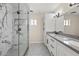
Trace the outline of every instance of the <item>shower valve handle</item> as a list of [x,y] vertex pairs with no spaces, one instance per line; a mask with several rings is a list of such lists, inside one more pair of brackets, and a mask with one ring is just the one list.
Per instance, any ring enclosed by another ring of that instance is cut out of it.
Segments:
[[21,31],[21,28],[18,28],[18,31]]

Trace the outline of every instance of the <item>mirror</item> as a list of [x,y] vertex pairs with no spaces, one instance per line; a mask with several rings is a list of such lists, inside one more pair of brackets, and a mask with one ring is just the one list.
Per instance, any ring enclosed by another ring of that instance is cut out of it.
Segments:
[[[79,36],[79,14],[76,10],[77,10],[79,10],[77,7],[76,9],[74,8],[73,9],[71,10],[64,15],[64,32],[67,34],[76,35],[74,36]],[[74,9],[75,9],[75,10],[73,10]]]

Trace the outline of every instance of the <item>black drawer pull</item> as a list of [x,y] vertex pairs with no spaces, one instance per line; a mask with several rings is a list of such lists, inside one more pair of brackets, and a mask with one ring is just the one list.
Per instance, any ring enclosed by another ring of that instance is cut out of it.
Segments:
[[54,55],[51,50],[51,56],[55,56]]
[[51,44],[50,46],[53,48],[54,48]]
[[47,40],[47,45],[48,43],[48,38]]
[[51,39],[52,42],[55,42],[53,41],[55,40]]

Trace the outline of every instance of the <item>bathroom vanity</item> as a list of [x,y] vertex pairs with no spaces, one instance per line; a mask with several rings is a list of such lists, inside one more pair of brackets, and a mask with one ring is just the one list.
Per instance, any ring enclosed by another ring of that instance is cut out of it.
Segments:
[[79,56],[79,40],[68,37],[61,35],[53,33],[47,33],[46,41],[46,45],[49,51],[52,56]]

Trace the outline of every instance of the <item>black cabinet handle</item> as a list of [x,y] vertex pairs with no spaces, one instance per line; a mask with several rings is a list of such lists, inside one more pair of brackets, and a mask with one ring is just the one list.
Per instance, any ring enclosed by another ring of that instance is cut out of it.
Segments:
[[48,43],[48,38],[47,40],[47,45]]
[[53,48],[54,48],[51,44],[50,46]]
[[51,56],[55,56],[54,55],[51,50]]
[[55,40],[51,39],[52,42],[55,42],[53,41]]

